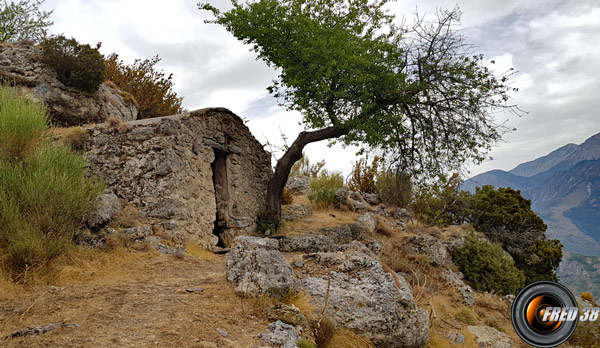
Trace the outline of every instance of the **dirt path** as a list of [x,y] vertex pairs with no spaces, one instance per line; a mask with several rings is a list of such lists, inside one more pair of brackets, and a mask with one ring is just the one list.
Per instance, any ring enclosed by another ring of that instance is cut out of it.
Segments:
[[[213,255],[177,257],[153,254],[149,256],[115,255],[114,265],[109,258],[95,263],[79,260],[70,268],[66,268],[58,287],[44,287],[18,294],[14,298],[0,302],[0,346],[11,347],[252,347],[257,344],[256,335],[265,331],[267,323],[253,315],[252,303],[240,300],[225,279],[225,262],[222,257]],[[11,338],[7,336],[28,326],[40,326],[62,322],[78,324],[80,328],[58,328],[41,335]],[[203,292],[188,293],[186,289],[204,288]],[[217,327],[227,333],[226,338],[218,332]]]

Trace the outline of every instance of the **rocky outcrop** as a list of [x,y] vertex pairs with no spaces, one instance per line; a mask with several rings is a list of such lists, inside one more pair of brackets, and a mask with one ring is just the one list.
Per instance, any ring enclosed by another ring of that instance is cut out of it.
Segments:
[[294,278],[291,267],[286,261],[279,251],[279,245],[276,240],[242,236],[237,238],[234,243],[235,247],[227,256],[226,272],[228,281],[236,285],[235,292],[243,296],[256,296],[260,294],[267,294],[274,297],[282,297],[286,295],[292,287],[294,283]]
[[95,209],[90,213],[86,216],[85,221],[86,225],[92,230],[96,230],[102,227],[111,221],[116,214],[120,211],[122,207],[120,202],[117,196],[112,193],[101,194],[97,199]]
[[294,327],[294,326],[286,324],[280,321],[272,322],[268,327],[268,333],[260,334],[258,338],[270,347],[291,348],[297,348],[296,342],[301,339],[300,338]]
[[[405,348],[422,347],[428,339],[429,315],[427,311],[416,306],[413,295],[408,284],[402,276],[385,271],[373,251],[363,244],[355,240],[343,245],[336,244],[329,236],[316,236],[284,237],[279,239],[250,237],[238,237],[235,241],[236,246],[227,258],[227,279],[236,286],[236,291],[255,295],[261,293],[282,295],[291,289],[301,289],[310,296],[313,305],[330,318],[340,327],[346,327],[369,339],[378,347]],[[303,317],[292,308],[277,308],[272,311],[272,319],[285,320],[289,323],[298,323],[299,326],[306,325]],[[370,243],[374,249],[380,250],[382,246],[377,243]],[[306,254],[297,255],[298,251]]]
[[380,262],[360,252],[349,253],[319,254],[312,258],[326,269],[334,269],[322,277],[310,277],[301,279],[297,282],[311,297],[317,306],[325,309],[338,325],[352,329],[361,335],[369,338],[377,347],[422,347],[428,339],[429,315],[427,311],[416,307],[412,293],[408,284],[401,276],[397,276],[398,282],[388,273],[384,272]]
[[281,219],[285,221],[292,221],[294,220],[312,216],[313,212],[312,205],[309,204],[293,203],[292,204],[284,205],[282,206]]
[[199,110],[178,115],[134,121],[119,125],[100,124],[86,126],[91,136],[83,148],[89,164],[89,171],[101,179],[116,196],[138,210],[141,224],[154,226],[154,230],[162,231],[176,243],[181,244],[188,240],[196,240],[202,245],[209,248],[217,244],[219,237],[224,244],[229,244],[236,235],[254,233],[256,217],[265,207],[266,185],[271,174],[270,158],[261,145],[252,135],[241,119],[227,109],[215,108]]
[[125,121],[131,121],[137,119],[137,110],[133,102],[124,97],[125,94],[112,84],[102,84],[97,92],[91,94],[87,94],[66,86],[58,80],[56,72],[41,60],[42,54],[41,48],[27,43],[20,44],[0,44],[0,80],[8,81],[20,88],[25,95],[33,99],[44,103],[47,107],[53,123],[60,126],[71,126],[105,121],[109,116]]
[[443,244],[435,237],[427,235],[417,235],[409,238],[404,244],[404,249],[407,253],[423,255],[427,256],[431,264],[442,266],[451,263],[449,254],[444,244]]
[[287,181],[286,188],[294,195],[304,195],[308,194],[311,190],[310,182],[310,178],[305,176],[294,176]]

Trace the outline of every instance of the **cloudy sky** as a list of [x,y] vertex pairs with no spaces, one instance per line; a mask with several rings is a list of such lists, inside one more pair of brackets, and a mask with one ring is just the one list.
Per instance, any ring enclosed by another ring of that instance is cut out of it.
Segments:
[[[596,0],[468,0],[461,1],[443,0],[411,1],[399,0],[390,5],[395,13],[409,17],[417,8],[420,13],[433,13],[436,8],[450,9],[458,4],[463,13],[462,26],[467,42],[476,45],[476,51],[495,61],[499,73],[513,67],[519,72],[513,86],[520,88],[512,100],[529,113],[521,118],[501,113],[496,116],[500,122],[508,119],[508,124],[518,130],[508,134],[490,155],[495,158],[479,166],[468,166],[472,175],[496,168],[508,170],[520,163],[539,157],[567,143],[579,143],[600,131],[600,3]],[[159,54],[162,59],[160,66],[166,73],[173,73],[176,93],[184,97],[184,106],[189,109],[217,106],[226,107],[248,120],[247,124],[259,141],[282,144],[281,133],[285,134],[291,143],[302,127],[298,124],[302,117],[278,108],[276,100],[265,90],[277,73],[255,58],[255,54],[219,26],[203,22],[209,15],[197,9],[196,0],[45,0],[44,9],[54,9],[52,33],[63,33],[90,44],[102,42],[102,54],[116,52],[127,62]],[[310,144],[306,149],[311,160],[326,159],[328,168],[341,170],[348,175],[356,150],[339,146],[328,148],[326,143]],[[212,1],[218,8],[226,8],[228,1]]]

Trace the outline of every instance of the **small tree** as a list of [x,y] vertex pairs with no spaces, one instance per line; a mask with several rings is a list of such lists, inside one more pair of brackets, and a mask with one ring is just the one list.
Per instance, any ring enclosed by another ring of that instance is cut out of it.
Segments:
[[399,26],[394,15],[385,10],[386,0],[336,0],[294,1],[259,0],[251,2],[232,1],[232,8],[224,12],[207,3],[200,3],[199,7],[212,13],[216,19],[208,22],[222,25],[238,39],[251,45],[261,59],[280,71],[280,75],[268,89],[290,110],[302,112],[304,127],[314,130],[301,132],[277,163],[274,174],[267,187],[267,212],[277,223],[280,219],[282,192],[293,164],[302,157],[303,148],[309,143],[340,138],[344,143],[379,149],[397,154],[395,161],[401,166],[423,172],[436,172],[443,168],[459,166],[469,160],[482,161],[490,148],[501,136],[503,129],[495,123],[489,110],[516,107],[507,105],[509,88],[506,76],[495,76],[483,63],[483,55],[473,55],[454,26],[460,21],[460,10],[440,12],[436,21],[427,23],[418,17],[412,27]]
[[131,94],[137,102],[138,112],[139,119],[177,114],[184,111],[181,105],[183,98],[178,96],[172,89],[173,87],[172,74],[167,76],[163,71],[156,70],[156,64],[161,60],[158,55],[150,59],[136,59],[133,64],[129,65],[120,60],[117,54],[113,53],[105,59],[107,79],[113,82],[123,90]]
[[30,40],[37,43],[43,39],[46,29],[54,23],[48,19],[53,11],[41,11],[39,7],[43,4],[44,0],[21,0],[17,2],[3,0],[0,9],[0,42],[17,42],[21,40]]

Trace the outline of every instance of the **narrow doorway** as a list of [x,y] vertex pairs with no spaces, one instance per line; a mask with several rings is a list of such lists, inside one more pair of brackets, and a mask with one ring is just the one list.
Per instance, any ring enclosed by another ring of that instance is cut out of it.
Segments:
[[222,236],[222,234],[227,228],[227,222],[229,219],[229,195],[228,188],[227,165],[227,154],[214,148],[214,160],[211,165],[216,205],[216,215],[214,225],[213,234],[219,238],[217,246],[224,247]]

